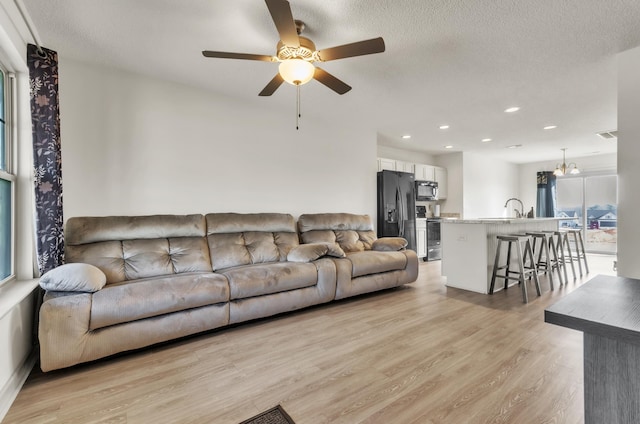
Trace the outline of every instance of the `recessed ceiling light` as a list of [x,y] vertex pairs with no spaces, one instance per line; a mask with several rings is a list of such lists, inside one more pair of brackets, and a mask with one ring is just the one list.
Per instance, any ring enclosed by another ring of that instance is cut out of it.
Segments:
[[453,147],[453,145],[447,145],[443,147],[446,149],[452,149]]
[[407,135],[402,135],[402,137],[401,138],[406,140],[411,138],[411,135],[405,134]]
[[442,125],[438,128],[442,130],[443,130],[451,128],[448,126],[450,125]]
[[490,138],[485,138],[480,141],[484,143],[488,142],[490,142],[493,140]]
[[555,125],[548,125],[550,126],[546,126],[542,129],[546,130],[549,130],[557,128],[557,126]]
[[518,111],[521,109],[518,107],[510,107],[504,110],[506,111],[503,112],[509,113],[513,113]]
[[522,147],[522,144],[517,144],[513,145],[507,146],[508,149],[513,149]]

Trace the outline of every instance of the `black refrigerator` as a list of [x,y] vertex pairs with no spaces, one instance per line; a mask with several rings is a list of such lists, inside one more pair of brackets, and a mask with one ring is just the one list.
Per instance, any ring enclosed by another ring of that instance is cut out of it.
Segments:
[[396,236],[403,237],[407,240],[409,249],[416,250],[416,234],[415,183],[414,174],[402,172],[384,170],[377,173],[377,233],[378,237],[392,237]]

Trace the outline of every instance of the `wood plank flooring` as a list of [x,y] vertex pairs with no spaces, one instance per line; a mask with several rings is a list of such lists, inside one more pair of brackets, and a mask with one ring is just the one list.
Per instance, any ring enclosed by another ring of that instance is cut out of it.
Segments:
[[[546,278],[540,278],[544,294],[538,298],[530,285],[530,304],[523,305],[518,287],[489,296],[444,287],[439,262],[421,263],[418,282],[399,288],[349,299],[182,340],[101,361],[45,374],[35,368],[3,422],[7,424],[64,423],[237,423],[280,403],[298,424],[345,423],[583,423],[582,333],[543,323],[543,309],[599,272],[597,261],[591,260],[592,274],[550,293]],[[600,270],[610,271],[610,258]]]

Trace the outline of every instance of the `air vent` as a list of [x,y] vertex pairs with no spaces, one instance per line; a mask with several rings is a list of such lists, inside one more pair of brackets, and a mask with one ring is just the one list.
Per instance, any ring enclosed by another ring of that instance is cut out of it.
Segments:
[[608,131],[597,133],[598,136],[604,139],[610,139],[617,138],[617,130],[610,130],[612,131]]

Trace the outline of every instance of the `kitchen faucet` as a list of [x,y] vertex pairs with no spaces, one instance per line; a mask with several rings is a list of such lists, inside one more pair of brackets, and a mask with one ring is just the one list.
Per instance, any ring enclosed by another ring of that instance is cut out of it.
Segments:
[[516,217],[519,218],[523,218],[524,216],[524,208],[523,204],[521,200],[517,198],[509,198],[505,203],[504,208],[507,208],[508,203],[513,200],[519,202],[520,204],[521,210],[519,211],[516,209],[514,209],[516,213]]

